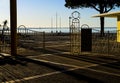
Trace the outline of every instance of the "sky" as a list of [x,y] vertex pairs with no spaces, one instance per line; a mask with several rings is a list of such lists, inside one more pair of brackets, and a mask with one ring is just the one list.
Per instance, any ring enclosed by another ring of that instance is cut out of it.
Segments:
[[[69,17],[70,17],[72,12],[77,11],[80,13],[80,26],[84,24],[90,25],[88,26],[91,27],[100,27],[100,23],[99,18],[92,18],[93,15],[99,14],[100,13],[95,10],[90,8],[76,9],[69,9],[64,6],[65,2],[65,0],[17,0],[17,26],[24,25],[27,27],[52,27],[50,26],[56,27],[56,13],[57,15],[57,26],[65,27],[69,27]],[[10,24],[10,10],[9,0],[0,0],[0,24],[2,25],[4,20],[8,20],[8,27]],[[116,27],[116,25],[117,23],[115,18],[106,18],[105,21],[105,27]],[[119,11],[119,8],[117,8],[111,11],[111,12],[115,11]]]

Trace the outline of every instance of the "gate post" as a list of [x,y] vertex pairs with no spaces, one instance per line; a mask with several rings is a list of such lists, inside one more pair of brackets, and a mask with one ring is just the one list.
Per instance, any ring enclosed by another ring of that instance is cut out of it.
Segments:
[[[92,31],[91,27],[90,29],[88,25],[84,24],[83,26],[82,24],[81,33],[81,52],[91,52],[92,50]],[[88,28],[83,28],[83,27],[87,27]]]

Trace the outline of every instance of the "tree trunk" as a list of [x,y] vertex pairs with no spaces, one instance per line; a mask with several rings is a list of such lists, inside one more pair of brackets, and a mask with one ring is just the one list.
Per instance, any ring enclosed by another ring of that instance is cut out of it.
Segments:
[[11,35],[11,55],[15,56],[16,54],[17,56],[17,0],[10,0],[10,21]]
[[[102,38],[104,35],[104,17],[100,17],[100,24],[101,28],[100,35]],[[99,4],[100,8],[100,12],[99,10],[100,14],[105,13],[104,10],[104,5],[101,3]]]
[[100,23],[101,27],[100,36],[104,36],[104,17],[100,17]]

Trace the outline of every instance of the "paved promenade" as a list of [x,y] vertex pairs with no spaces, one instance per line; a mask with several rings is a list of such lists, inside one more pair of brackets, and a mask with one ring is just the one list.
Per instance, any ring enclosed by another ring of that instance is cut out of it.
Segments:
[[104,83],[102,82],[109,83],[120,83],[120,70],[119,72],[120,66],[120,59],[112,56],[90,56],[84,55],[76,56],[72,56],[68,54],[64,55],[60,54],[44,54],[42,55],[33,56],[23,57],[16,57],[18,58],[11,57],[1,56],[0,61],[0,83],[22,83],[91,83],[95,82],[98,83]]

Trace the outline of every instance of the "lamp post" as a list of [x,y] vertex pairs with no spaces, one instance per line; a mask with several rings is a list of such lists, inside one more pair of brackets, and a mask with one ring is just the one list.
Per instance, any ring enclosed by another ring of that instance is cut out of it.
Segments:
[[11,55],[15,56],[17,53],[17,1],[15,0],[10,0],[10,21],[11,35]]

